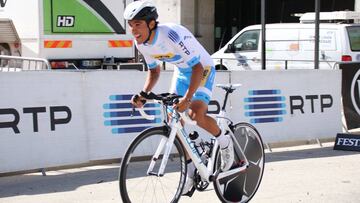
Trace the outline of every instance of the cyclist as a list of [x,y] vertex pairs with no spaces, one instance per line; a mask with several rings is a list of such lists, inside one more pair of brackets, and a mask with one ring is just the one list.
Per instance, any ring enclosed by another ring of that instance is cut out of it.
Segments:
[[[126,6],[124,13],[124,17],[127,21],[135,41],[135,45],[142,54],[148,66],[149,71],[142,91],[147,93],[151,91],[159,79],[161,62],[168,62],[176,65],[170,92],[183,96],[175,106],[180,113],[189,108],[189,116],[196,121],[198,125],[216,137],[220,145],[222,158],[221,169],[226,172],[231,166],[234,159],[234,153],[232,139],[222,132],[213,118],[206,115],[210,98],[212,94],[212,88],[215,75],[215,69],[211,57],[195,38],[190,31],[180,25],[174,24],[158,24],[157,20],[158,16],[156,7],[151,1],[135,1]],[[187,172],[186,182],[183,191],[184,196],[191,190],[194,184],[193,180],[195,167],[191,160],[187,160]],[[144,99],[139,95],[132,97],[132,104],[139,108],[144,105],[140,100]]]

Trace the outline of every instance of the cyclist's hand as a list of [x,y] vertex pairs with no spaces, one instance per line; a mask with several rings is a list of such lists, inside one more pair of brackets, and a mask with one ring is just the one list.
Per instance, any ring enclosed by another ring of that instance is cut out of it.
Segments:
[[175,106],[179,112],[182,112],[189,108],[190,104],[191,104],[191,100],[187,98],[183,97],[183,99],[182,97],[176,105],[175,103]]
[[134,94],[131,100],[131,103],[134,107],[139,108],[143,107],[145,103],[146,99],[138,94],[135,95]]

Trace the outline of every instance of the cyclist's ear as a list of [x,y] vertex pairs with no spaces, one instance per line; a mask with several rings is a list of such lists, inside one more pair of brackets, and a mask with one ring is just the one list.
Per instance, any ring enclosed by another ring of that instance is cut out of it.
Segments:
[[155,20],[151,20],[148,24],[148,25],[150,29],[150,30],[155,29],[156,25],[156,21]]

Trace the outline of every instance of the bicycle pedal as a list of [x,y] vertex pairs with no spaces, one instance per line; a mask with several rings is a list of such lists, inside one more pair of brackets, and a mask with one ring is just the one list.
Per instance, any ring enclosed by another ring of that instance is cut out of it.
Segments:
[[244,166],[245,162],[244,160],[240,160],[236,163],[237,167],[241,167]]
[[195,187],[192,187],[191,191],[190,189],[189,192],[185,193],[187,194],[182,194],[182,196],[185,196],[192,197],[192,195],[193,195],[195,191]]
[[244,166],[245,162],[242,160],[241,160],[237,162],[234,162],[232,166],[231,166],[229,170],[235,169],[240,167]]

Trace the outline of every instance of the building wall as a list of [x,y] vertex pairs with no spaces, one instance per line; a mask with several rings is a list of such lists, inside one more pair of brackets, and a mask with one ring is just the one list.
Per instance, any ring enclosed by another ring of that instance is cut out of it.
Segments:
[[355,11],[360,11],[360,0],[355,0],[354,12]]
[[[360,12],[360,0],[355,0],[354,11],[356,11]],[[355,23],[360,23],[360,20],[355,20]]]
[[181,23],[191,31],[208,52],[213,53],[214,51],[214,30],[215,8],[215,0],[195,0],[191,1],[187,0],[181,0]]
[[166,23],[170,22],[175,23],[181,23],[180,20],[180,11],[181,7],[180,4],[181,0],[153,0],[157,7],[159,15],[159,22],[162,23]]
[[214,29],[215,7],[215,0],[163,0],[154,0],[154,2],[157,6],[159,14],[159,22],[162,23],[171,22],[180,24],[184,26],[190,30],[209,53],[212,54],[214,51]]

